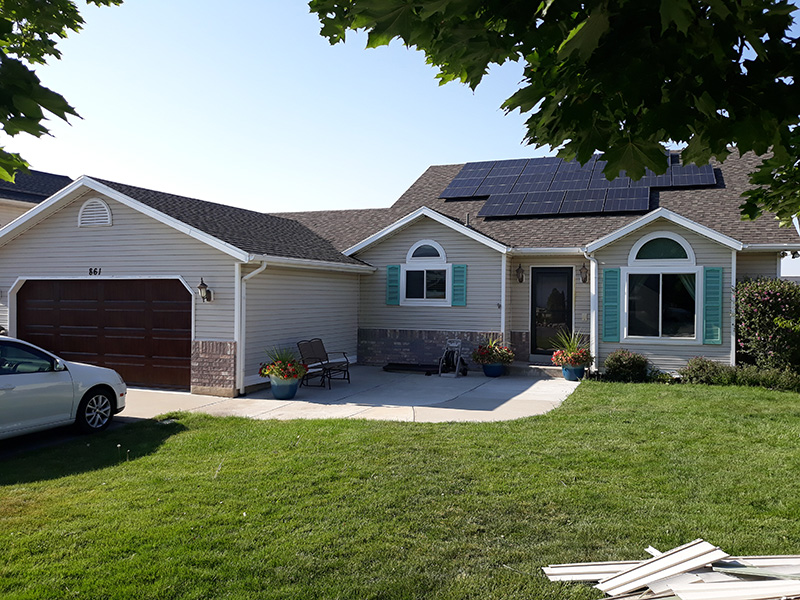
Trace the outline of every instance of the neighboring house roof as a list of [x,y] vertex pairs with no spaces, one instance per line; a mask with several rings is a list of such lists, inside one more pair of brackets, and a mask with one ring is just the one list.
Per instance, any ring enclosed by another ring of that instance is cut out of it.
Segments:
[[332,243],[303,224],[291,219],[196,199],[170,194],[96,178],[92,179],[156,210],[250,254],[359,265],[364,263],[344,255],[335,248]]
[[[279,215],[298,220],[328,239],[341,251],[353,246],[395,221],[425,206],[462,224],[469,218],[470,228],[510,247],[525,248],[570,248],[581,247],[620,230],[641,218],[641,214],[609,214],[577,215],[500,219],[477,217],[484,199],[445,200],[438,198],[464,165],[431,166],[390,208],[365,211],[318,211],[310,213],[287,213]],[[718,186],[701,189],[655,190],[658,206],[747,245],[787,245],[800,246],[800,238],[794,228],[780,227],[773,214],[766,214],[755,221],[742,221],[740,215],[741,193],[750,187],[748,176],[758,166],[760,159],[751,153],[740,157],[733,154],[722,164],[712,163],[718,174]]]
[[14,183],[0,180],[0,198],[28,202],[36,204],[41,202],[72,182],[70,177],[30,169],[29,173],[17,173]]

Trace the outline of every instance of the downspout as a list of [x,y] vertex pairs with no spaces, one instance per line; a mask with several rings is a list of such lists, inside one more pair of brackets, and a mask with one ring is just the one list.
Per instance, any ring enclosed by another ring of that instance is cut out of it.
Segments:
[[736,330],[736,305],[735,292],[737,281],[737,251],[732,249],[731,253],[732,257],[731,268],[731,288],[734,292],[731,296],[731,305],[730,309],[731,319],[731,353],[730,364],[735,367],[736,363],[736,349],[737,345]]
[[598,292],[599,288],[598,275],[598,264],[596,259],[585,250],[583,250],[584,257],[590,261],[590,280],[591,284],[590,293],[590,352],[595,358],[595,363],[591,370],[598,370],[599,350],[598,323]]
[[266,261],[262,261],[260,267],[241,278],[241,263],[237,263],[237,278],[240,282],[240,300],[237,304],[239,313],[237,321],[237,366],[236,385],[240,394],[244,392],[244,385],[245,367],[244,363],[246,340],[246,284],[250,279],[264,271],[267,267]]
[[501,276],[501,296],[500,329],[503,340],[503,345],[509,345],[510,341],[507,336],[506,325],[506,308],[507,294],[506,290],[507,282],[508,254],[503,252],[501,262],[502,273]]

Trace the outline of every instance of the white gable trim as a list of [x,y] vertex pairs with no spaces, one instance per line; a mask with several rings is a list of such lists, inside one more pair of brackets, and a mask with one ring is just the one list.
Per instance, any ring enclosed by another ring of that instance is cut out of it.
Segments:
[[509,250],[506,246],[455,221],[435,211],[423,206],[362,241],[345,250],[343,254],[350,256],[380,241],[387,236],[423,217],[427,217],[449,228],[491,248],[503,254]]
[[675,213],[665,208],[661,207],[645,215],[622,228],[587,245],[585,251],[592,253],[651,223],[657,219],[662,218],[714,241],[733,250],[741,251],[744,246],[741,242]]

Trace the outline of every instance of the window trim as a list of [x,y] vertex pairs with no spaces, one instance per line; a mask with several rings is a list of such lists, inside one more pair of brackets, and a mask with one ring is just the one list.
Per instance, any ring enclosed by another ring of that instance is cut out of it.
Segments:
[[[452,264],[448,262],[444,248],[434,240],[426,239],[418,241],[409,248],[406,257],[406,262],[400,265],[400,305],[407,306],[423,306],[427,307],[442,306],[451,306],[452,298]],[[406,294],[407,280],[407,271],[428,271],[445,270],[445,297],[436,299],[416,298],[407,298]],[[430,245],[439,252],[440,257],[413,257],[413,252],[422,245]]]
[[[667,266],[656,268],[656,264],[649,267],[642,266],[630,267],[621,267],[620,272],[622,291],[622,314],[621,318],[622,334],[622,341],[635,344],[684,344],[701,345],[703,340],[701,331],[704,302],[704,286],[703,267],[693,266],[689,268],[682,266]],[[629,335],[629,326],[630,274],[658,275],[669,274],[695,274],[695,299],[694,336],[690,337],[654,336],[639,336]]]
[[[638,239],[633,245],[628,257],[628,267],[649,265],[649,269],[682,265],[692,266],[696,266],[696,258],[692,247],[687,240],[678,234],[670,231],[656,231],[645,235]],[[681,245],[686,253],[687,259],[640,259],[636,258],[638,253],[645,244],[651,241],[660,238],[667,238]]]

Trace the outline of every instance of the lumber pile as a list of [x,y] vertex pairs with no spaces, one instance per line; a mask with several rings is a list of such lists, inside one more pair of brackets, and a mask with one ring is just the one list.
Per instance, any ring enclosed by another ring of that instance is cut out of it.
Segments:
[[646,560],[549,565],[542,569],[551,581],[591,582],[613,600],[781,600],[800,599],[800,555],[780,556],[730,556],[719,548],[701,539],[662,553],[651,547],[645,550],[652,556]]

